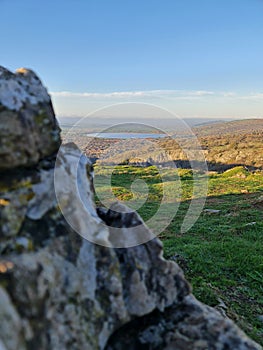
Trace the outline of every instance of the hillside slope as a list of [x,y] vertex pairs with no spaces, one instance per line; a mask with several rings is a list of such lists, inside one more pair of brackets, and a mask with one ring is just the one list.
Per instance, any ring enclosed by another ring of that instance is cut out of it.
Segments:
[[[201,126],[193,128],[193,130],[197,137],[204,152],[207,163],[210,170],[214,170],[221,171],[239,165],[262,169],[263,165],[263,145],[262,141],[263,137],[263,120],[242,120]],[[191,149],[192,145],[191,139],[185,138],[180,139],[180,143],[175,139],[167,138],[167,139],[159,141],[160,146],[169,152],[173,160],[187,160],[184,150]]]

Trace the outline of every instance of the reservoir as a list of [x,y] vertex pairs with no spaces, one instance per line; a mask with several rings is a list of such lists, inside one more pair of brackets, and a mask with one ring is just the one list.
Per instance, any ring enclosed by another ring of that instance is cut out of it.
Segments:
[[96,138],[113,139],[138,139],[146,139],[151,138],[153,139],[166,137],[169,136],[165,134],[151,133],[130,133],[126,132],[120,133],[105,133],[101,132],[103,133],[90,133],[85,135],[88,137]]

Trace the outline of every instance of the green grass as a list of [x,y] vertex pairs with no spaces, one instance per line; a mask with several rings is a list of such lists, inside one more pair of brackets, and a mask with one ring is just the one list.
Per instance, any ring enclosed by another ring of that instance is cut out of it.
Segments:
[[[263,344],[263,322],[257,317],[263,314],[263,202],[257,203],[257,199],[263,195],[263,173],[259,171],[255,172],[249,172],[241,167],[234,168],[222,174],[210,173],[208,184],[208,194],[204,208],[221,210],[219,213],[202,212],[195,224],[187,233],[181,233],[181,226],[193,195],[193,171],[181,169],[177,171],[169,169],[162,170],[162,177],[155,167],[142,168],[138,167],[123,166],[111,167],[95,167],[95,178],[100,178],[100,186],[96,188],[98,204],[101,193],[110,193],[110,185],[112,192],[110,201],[121,200],[132,206],[133,202],[141,199],[143,204],[137,211],[145,221],[149,220],[157,211],[163,198],[164,188],[168,190],[167,202],[177,201],[178,210],[170,225],[163,230],[159,237],[163,241],[165,257],[176,261],[183,269],[187,278],[193,286],[193,292],[198,299],[211,306],[216,307],[222,300],[226,306],[226,314],[231,318],[250,336],[259,343]],[[148,193],[143,194],[132,190],[131,184],[138,179],[144,180],[147,185]],[[111,173],[111,183],[103,185],[103,179],[108,179]],[[197,181],[204,179],[204,174],[195,174]],[[176,188],[180,182],[180,190]]]

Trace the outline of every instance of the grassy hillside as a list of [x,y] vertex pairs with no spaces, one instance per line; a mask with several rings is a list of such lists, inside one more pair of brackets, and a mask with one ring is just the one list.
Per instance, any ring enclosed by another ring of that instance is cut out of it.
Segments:
[[[117,199],[127,201],[128,206],[134,201],[140,199],[141,193],[132,193],[131,184],[139,178],[147,183],[148,195],[146,202],[137,210],[146,221],[155,214],[162,200],[164,186],[171,186],[171,181],[181,181],[182,192],[177,213],[171,223],[159,236],[164,245],[165,257],[176,261],[183,269],[187,278],[192,282],[194,294],[202,301],[216,308],[221,312],[231,318],[253,338],[263,345],[263,213],[263,173],[259,171],[250,171],[242,167],[237,167],[222,173],[210,173],[209,178],[208,194],[204,209],[194,226],[186,233],[181,233],[181,225],[190,203],[193,193],[193,170],[179,169],[177,175],[177,180],[173,169],[165,169],[163,175],[166,179],[163,183],[158,171],[154,166],[145,168],[126,166],[109,167],[105,166],[96,166],[95,171],[95,177],[108,178],[112,173],[110,184],[102,185],[96,188],[98,205],[100,205],[98,197],[112,190]],[[203,178],[205,174],[196,174],[197,181]],[[168,199],[173,206],[173,192]]]

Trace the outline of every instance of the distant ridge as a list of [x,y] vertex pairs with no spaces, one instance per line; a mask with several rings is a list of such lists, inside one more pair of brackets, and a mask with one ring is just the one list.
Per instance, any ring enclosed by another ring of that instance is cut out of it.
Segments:
[[224,121],[219,119],[220,120],[213,120],[215,121],[211,120],[207,121],[196,124],[195,127],[200,127],[213,124],[217,124],[224,123],[228,122],[228,120]]
[[233,134],[239,134],[252,133],[258,131],[263,131],[263,119],[243,119],[245,120],[226,121],[222,121],[214,123],[209,122],[204,125],[198,125],[193,128],[193,130],[197,136],[205,136],[222,135],[235,133]]

